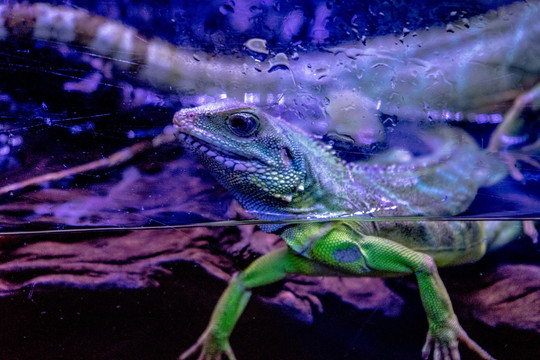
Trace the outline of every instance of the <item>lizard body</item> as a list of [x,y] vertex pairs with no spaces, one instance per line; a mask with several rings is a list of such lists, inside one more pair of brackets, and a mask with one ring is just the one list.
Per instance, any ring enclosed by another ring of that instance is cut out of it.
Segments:
[[459,129],[442,129],[428,135],[435,145],[431,153],[417,157],[390,157],[358,163],[347,163],[337,158],[329,147],[279,118],[273,117],[250,105],[227,99],[220,102],[177,112],[174,118],[181,139],[197,156],[199,160],[233,195],[247,211],[259,218],[277,220],[300,216],[321,220],[317,222],[261,226],[263,230],[278,234],[286,241],[288,248],[263,256],[232,280],[217,306],[206,330],[197,343],[183,355],[182,360],[201,350],[200,359],[219,359],[223,353],[233,360],[234,356],[228,344],[228,337],[251,292],[250,288],[278,280],[289,273],[317,275],[387,276],[415,273],[429,323],[429,334],[422,353],[426,359],[433,348],[435,358],[458,359],[457,341],[462,341],[486,360],[492,357],[469,338],[458,322],[445,289],[437,273],[436,265],[451,265],[475,261],[482,257],[490,241],[503,242],[511,239],[515,233],[496,236],[497,222],[361,221],[323,221],[336,215],[353,214],[371,217],[418,215],[429,216],[449,216],[458,214],[466,209],[481,186],[489,186],[506,175],[506,169],[494,155],[481,150],[471,137]]

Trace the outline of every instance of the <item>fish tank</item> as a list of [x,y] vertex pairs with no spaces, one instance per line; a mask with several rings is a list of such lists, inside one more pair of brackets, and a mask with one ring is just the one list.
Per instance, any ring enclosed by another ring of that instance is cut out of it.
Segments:
[[[234,288],[266,255],[284,252],[308,262],[310,269],[261,281],[229,338],[236,359],[535,359],[540,352],[540,1],[347,1],[214,0],[201,3],[186,1],[4,1],[0,5],[0,359],[214,359],[235,357],[194,346],[209,322],[222,330],[228,321],[209,320],[218,300],[228,285],[248,298],[247,288]],[[457,320],[446,340],[433,329],[440,316]],[[212,319],[229,319],[229,307],[218,305]],[[263,268],[266,275],[279,272],[281,263]]]

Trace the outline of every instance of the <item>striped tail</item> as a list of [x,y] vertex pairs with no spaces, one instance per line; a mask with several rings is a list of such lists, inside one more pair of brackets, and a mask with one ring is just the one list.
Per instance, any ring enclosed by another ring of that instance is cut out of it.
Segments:
[[233,57],[215,56],[179,48],[158,38],[147,39],[133,28],[101,16],[94,15],[85,10],[39,3],[26,4],[0,5],[0,40],[7,40],[11,38],[24,38],[65,43],[74,46],[82,46],[90,48],[91,52],[107,57],[121,69],[134,73],[140,78],[155,87],[168,90],[172,88],[178,92],[195,93],[204,93],[210,96],[217,96],[224,93],[233,96],[251,91],[270,92],[277,93],[284,81],[277,72],[267,72],[268,64],[257,63],[249,57],[238,59]]

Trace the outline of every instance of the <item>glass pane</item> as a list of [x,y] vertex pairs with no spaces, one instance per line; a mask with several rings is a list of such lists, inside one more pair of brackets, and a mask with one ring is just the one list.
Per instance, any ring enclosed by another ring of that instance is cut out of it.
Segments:
[[[504,4],[426,3],[409,13],[402,12],[407,3],[377,2],[352,5],[322,3],[310,8],[285,4],[236,5],[235,11],[229,4],[206,8],[185,4],[157,11],[146,3],[126,8],[98,3],[91,10],[140,28],[141,36],[164,38],[178,48],[154,40],[146,60],[140,60],[142,53],[127,56],[125,49],[113,50],[94,41],[67,47],[61,36],[47,33],[37,42],[12,32],[4,44],[2,87],[2,180],[4,196],[0,209],[3,231],[81,227],[176,225],[231,219],[226,210],[232,198],[186,154],[180,144],[173,142],[140,155],[120,165],[89,171],[77,171],[77,166],[102,159],[131,146],[147,146],[155,135],[172,132],[171,119],[177,109],[208,103],[226,97],[250,103],[301,128],[334,148],[341,159],[362,166],[399,164],[414,168],[412,158],[435,162],[445,141],[435,128],[463,129],[471,134],[482,149],[487,147],[514,100],[532,90],[538,78],[534,45],[534,15],[527,15],[530,5],[518,3],[497,12],[489,11]],[[538,161],[535,98],[516,111],[518,130],[501,135],[511,145],[505,157],[512,175],[472,193],[473,205],[440,216],[507,217],[533,217],[538,215]],[[370,207],[353,211],[347,208],[329,209],[323,217],[347,215],[373,218],[393,215]],[[170,64],[159,57],[178,57]],[[440,201],[454,196],[450,188]],[[495,147],[506,151],[509,144],[501,143]],[[465,176],[461,182],[475,182]],[[30,179],[32,186],[20,186]],[[419,211],[408,215],[426,215]]]
[[[485,0],[479,1],[280,1],[226,0],[92,1],[49,1],[48,3],[4,1],[0,6],[0,315],[9,330],[0,339],[0,358],[129,358],[175,358],[190,346],[198,329],[203,329],[226,280],[247,267],[252,260],[287,244],[301,255],[312,254],[317,241],[335,230],[347,241],[351,233],[359,248],[339,248],[324,254],[334,260],[330,267],[352,274],[343,264],[359,260],[366,233],[432,256],[437,265],[456,265],[478,260],[487,243],[497,249],[513,238],[518,240],[479,264],[447,272],[444,277],[463,327],[498,359],[534,358],[538,351],[538,314],[534,313],[538,298],[538,221],[540,205],[540,142],[539,129],[540,29],[538,1]],[[258,302],[232,342],[239,359],[418,359],[425,334],[424,310],[409,281],[362,278],[321,279],[297,276],[259,293],[266,299]],[[376,273],[395,274],[392,255],[383,268],[363,267]],[[428,259],[413,270],[421,274],[434,272]],[[435,281],[435,293],[444,298],[444,286]],[[274,333],[286,338],[274,343]]]

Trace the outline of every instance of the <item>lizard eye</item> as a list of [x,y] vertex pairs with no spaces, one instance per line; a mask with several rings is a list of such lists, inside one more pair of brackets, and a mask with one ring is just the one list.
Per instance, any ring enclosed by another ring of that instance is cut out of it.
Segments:
[[227,124],[232,132],[237,136],[246,137],[251,136],[257,130],[259,123],[259,119],[253,114],[245,112],[240,112],[232,115],[227,118]]

